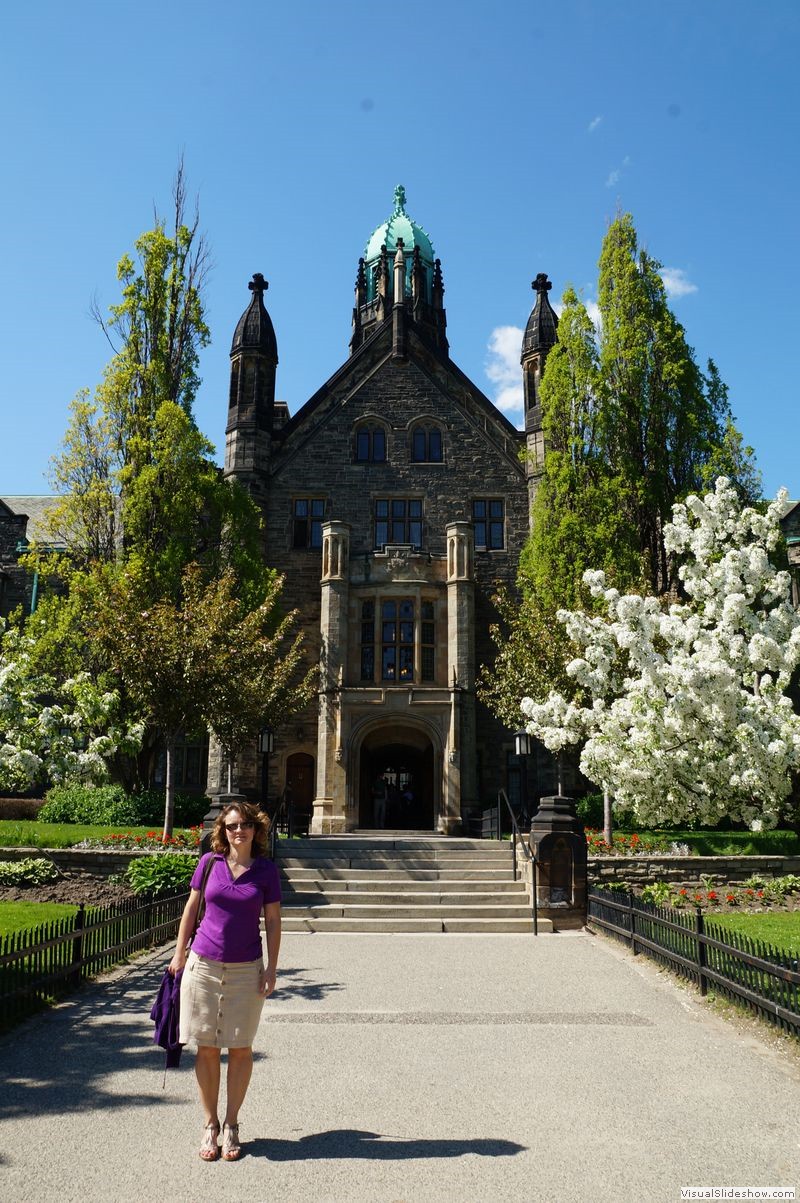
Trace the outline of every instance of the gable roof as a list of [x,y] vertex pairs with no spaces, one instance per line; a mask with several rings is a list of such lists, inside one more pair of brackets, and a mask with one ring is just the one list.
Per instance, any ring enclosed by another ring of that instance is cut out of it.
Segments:
[[25,536],[30,543],[45,538],[45,510],[56,499],[55,495],[47,495],[6,495],[0,498],[0,502],[10,514],[19,517],[27,517],[27,523]]
[[[441,350],[433,346],[420,333],[412,318],[407,317],[407,357],[441,390],[447,392],[470,421],[478,421],[483,431],[514,464],[519,466],[518,451],[525,437],[466,374]],[[373,374],[392,358],[392,321],[387,318],[288,421],[274,435],[281,443],[291,442],[296,436],[308,437]]]

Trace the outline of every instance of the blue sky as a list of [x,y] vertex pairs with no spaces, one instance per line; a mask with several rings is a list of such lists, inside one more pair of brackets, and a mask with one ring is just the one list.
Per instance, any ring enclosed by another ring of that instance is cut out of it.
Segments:
[[249,296],[246,284],[254,271],[263,271],[280,353],[277,394],[295,411],[346,358],[356,265],[371,231],[391,213],[394,185],[405,184],[408,212],[427,230],[442,261],[452,359],[518,421],[518,338],[534,300],[529,283],[540,270],[551,275],[554,300],[569,282],[594,300],[601,240],[618,207],[632,212],[643,245],[668,268],[674,306],[701,363],[716,358],[744,437],[755,447],[768,494],[783,484],[800,497],[797,439],[799,3],[768,0],[757,9],[742,0],[562,0],[558,5],[408,0],[395,7],[353,0],[283,3],[123,0],[116,4],[44,1],[5,13],[0,50],[4,178],[0,199],[4,288],[0,297],[0,495],[45,492],[48,459],[57,449],[73,394],[98,382],[109,348],[88,315],[93,295],[103,309],[118,298],[114,266],[159,209],[167,214],[176,162],[181,152],[215,261],[206,300],[213,344],[203,352],[197,422],[219,449],[224,441],[230,337]]

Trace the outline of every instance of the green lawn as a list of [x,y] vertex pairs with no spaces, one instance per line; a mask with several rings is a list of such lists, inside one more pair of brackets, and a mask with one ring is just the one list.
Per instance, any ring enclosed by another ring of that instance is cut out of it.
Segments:
[[0,902],[0,937],[10,933],[34,927],[71,915],[77,910],[77,906],[65,904],[26,902]]
[[751,855],[800,855],[800,836],[794,831],[780,829],[757,832],[744,831],[650,830],[639,830],[638,834],[653,836],[668,842],[687,843],[693,854],[703,856]]
[[732,930],[753,940],[758,940],[790,953],[800,953],[800,912],[782,912],[758,914],[730,913],[722,914],[707,914],[708,922]]
[[[161,829],[160,825],[129,827],[123,824],[113,826],[55,823],[44,823],[31,820],[0,820],[0,847],[66,848],[81,843],[83,840],[101,838],[115,832],[129,831],[135,834],[145,835],[155,830],[160,835]],[[175,834],[182,830],[175,828]]]

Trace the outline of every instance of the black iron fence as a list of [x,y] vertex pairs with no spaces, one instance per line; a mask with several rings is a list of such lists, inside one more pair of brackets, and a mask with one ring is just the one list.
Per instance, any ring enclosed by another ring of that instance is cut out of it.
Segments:
[[144,901],[137,898],[107,907],[78,907],[75,914],[37,927],[6,935],[0,941],[0,1028],[5,1028],[74,988],[81,982],[141,951],[176,937],[181,916],[188,894],[183,892]]
[[688,912],[648,904],[632,894],[592,887],[589,892],[589,923],[626,943],[634,954],[643,953],[698,985],[703,996],[710,988],[728,999],[749,1008],[794,1035],[800,1035],[800,959],[764,943],[723,928],[707,919],[699,909]]

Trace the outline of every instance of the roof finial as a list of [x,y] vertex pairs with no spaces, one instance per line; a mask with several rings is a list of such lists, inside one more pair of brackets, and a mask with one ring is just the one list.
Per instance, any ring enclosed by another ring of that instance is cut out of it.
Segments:
[[400,213],[405,211],[404,208],[406,200],[406,193],[403,185],[397,185],[394,194],[395,208],[395,212]]
[[551,290],[552,284],[548,279],[547,274],[539,272],[530,287],[539,294],[546,293]]
[[255,273],[253,276],[252,281],[248,283],[248,288],[255,294],[261,296],[268,288],[268,283],[265,279],[262,273]]

